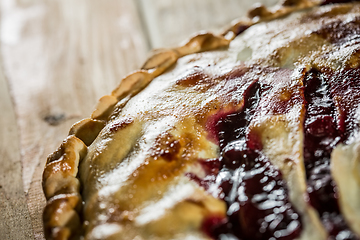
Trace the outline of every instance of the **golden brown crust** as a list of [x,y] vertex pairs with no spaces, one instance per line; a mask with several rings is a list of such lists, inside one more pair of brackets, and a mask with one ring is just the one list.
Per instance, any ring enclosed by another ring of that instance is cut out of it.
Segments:
[[153,56],[149,57],[149,58],[142,67],[142,69],[147,70],[156,69],[160,69],[157,71],[161,72],[160,71],[162,72],[176,62],[179,56],[177,52],[173,50],[169,49],[171,50],[164,50],[160,52],[155,53]]
[[[135,72],[122,79],[119,85],[111,94],[101,98],[90,119],[85,119],[73,125],[70,131],[70,135],[63,143],[58,150],[49,156],[43,175],[43,187],[45,195],[48,201],[44,213],[44,227],[47,239],[68,239],[78,233],[80,224],[79,215],[81,201],[79,180],[76,177],[79,163],[86,153],[87,149],[86,145],[90,145],[104,126],[113,108],[119,101],[128,99],[144,89],[151,80],[165,71],[176,62],[179,57],[196,52],[211,50],[227,46],[230,42],[222,37],[207,33],[205,34],[200,34],[192,38],[183,46],[170,50],[160,52],[151,57],[144,65],[141,70]],[[79,227],[69,227],[74,225]]]
[[106,122],[102,120],[99,120],[88,118],[80,121],[74,124],[71,128],[69,132],[69,135],[73,135],[78,138],[80,139],[88,146],[91,144],[102,129],[105,126]]
[[47,204],[45,208],[43,217],[44,223],[44,229],[47,239],[69,239],[75,229],[79,229],[80,221],[79,212],[81,208],[80,183],[77,177],[79,163],[85,155],[87,151],[86,145],[78,138],[74,136],[69,136],[62,144],[59,149],[49,156],[47,162],[43,175],[43,189],[47,200]]
[[81,233],[81,223],[80,218],[78,213],[81,209],[81,195],[73,193],[75,194],[61,194],[54,197],[49,200],[44,210],[43,216],[45,237],[48,239],[59,240],[63,240],[70,239]]
[[95,108],[95,109],[91,115],[92,120],[93,119],[100,120],[106,120],[109,115],[110,114],[112,109],[118,101],[116,97],[111,95],[106,95],[102,97],[101,97],[98,102]]
[[339,187],[339,199],[341,203],[340,206],[342,211],[347,219],[346,219],[349,224],[350,228],[355,232],[360,235],[360,203],[358,200],[360,193],[360,141],[359,137],[353,144],[347,145],[340,144],[336,147],[332,153],[332,157],[331,168],[334,179]]
[[87,151],[87,147],[91,144],[105,125],[116,104],[125,104],[127,100],[141,91],[156,77],[163,73],[173,65],[179,58],[189,54],[217,49],[227,47],[239,32],[257,23],[281,17],[294,11],[319,5],[320,1],[284,1],[282,6],[279,5],[273,8],[268,9],[263,6],[258,6],[249,12],[249,16],[236,22],[222,34],[218,36],[208,33],[202,33],[197,35],[181,46],[173,49],[165,50],[156,53],[147,60],[141,69],[123,78],[118,87],[109,95],[102,97],[99,101],[94,111],[89,119],[85,119],[75,124],[70,131],[70,136],[63,143],[58,150],[49,156],[43,175],[43,187],[47,202],[44,212],[44,226],[47,239],[68,239],[81,233],[80,217],[81,205],[80,184],[77,178],[77,174],[79,163],[84,157]]
[[226,29],[222,34],[224,36],[228,39],[232,40],[240,33],[245,29],[253,25],[258,23],[275,19],[283,17],[293,12],[317,6],[321,4],[321,1],[317,0],[312,1],[310,0],[285,0],[271,8],[268,8],[261,4],[256,4],[253,8],[248,11],[248,16],[240,19],[233,22],[230,28]]

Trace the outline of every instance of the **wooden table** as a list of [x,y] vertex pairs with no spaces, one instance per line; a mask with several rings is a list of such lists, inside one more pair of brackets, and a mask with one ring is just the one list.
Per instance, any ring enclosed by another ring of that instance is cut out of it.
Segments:
[[[55,150],[66,136],[69,128],[75,122],[90,115],[95,104],[101,96],[110,92],[126,74],[140,67],[152,48],[175,46],[191,34],[203,29],[219,31],[232,20],[245,14],[253,1],[239,0],[52,0],[0,0],[0,47],[1,51],[0,86],[0,111],[2,115],[0,119],[0,239],[44,239],[42,229],[42,212],[45,202],[42,192],[41,180],[43,168],[48,154]],[[266,2],[272,4],[275,0]]]

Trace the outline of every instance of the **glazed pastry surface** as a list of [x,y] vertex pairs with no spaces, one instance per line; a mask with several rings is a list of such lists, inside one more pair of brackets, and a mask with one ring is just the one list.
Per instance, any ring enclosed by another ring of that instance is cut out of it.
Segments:
[[[184,47],[166,52],[159,63],[156,58],[146,63],[142,71],[129,75],[111,95],[102,98],[92,117],[75,124],[61,148],[50,157],[44,173],[44,190],[49,203],[44,215],[55,210],[69,213],[61,219],[72,219],[75,225],[68,222],[62,226],[50,227],[48,235],[56,239],[78,238],[81,234],[85,239],[309,239],[360,239],[360,178],[359,129],[360,75],[359,60],[360,38],[360,3],[344,3],[308,8],[274,20],[260,22],[250,27],[233,39],[206,36],[199,53],[188,53]],[[52,217],[44,222],[57,226]]]

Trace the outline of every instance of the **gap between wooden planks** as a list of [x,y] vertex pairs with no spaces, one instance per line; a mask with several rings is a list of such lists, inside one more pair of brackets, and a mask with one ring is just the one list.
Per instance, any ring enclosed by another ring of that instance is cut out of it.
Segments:
[[140,67],[151,48],[175,46],[191,34],[203,29],[218,30],[227,25],[231,20],[244,14],[253,2],[242,0],[106,0],[96,0],[0,0],[0,42],[2,65],[0,72],[0,109],[3,115],[0,119],[0,239],[43,239],[42,224],[42,212],[45,202],[42,192],[41,181],[43,168],[48,154],[55,150],[66,136],[69,128],[74,122],[89,116],[98,98],[110,92],[126,74]]

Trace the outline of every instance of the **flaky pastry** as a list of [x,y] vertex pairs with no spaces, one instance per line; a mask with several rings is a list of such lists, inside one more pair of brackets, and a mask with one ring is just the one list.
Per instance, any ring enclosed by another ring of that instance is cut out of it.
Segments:
[[125,77],[111,94],[101,98],[90,118],[75,123],[59,149],[49,156],[43,175],[43,187],[47,202],[44,212],[44,226],[46,239],[84,239],[88,240],[113,239],[293,239],[360,239],[360,136],[359,131],[360,109],[360,3],[334,3],[334,1],[287,0],[272,8],[259,5],[221,34],[199,33],[180,47],[158,51],[137,71]]

